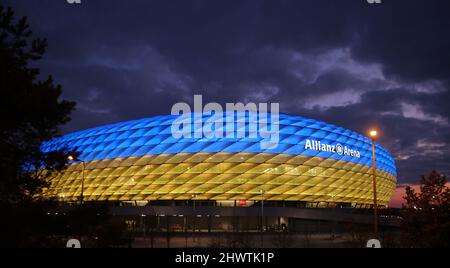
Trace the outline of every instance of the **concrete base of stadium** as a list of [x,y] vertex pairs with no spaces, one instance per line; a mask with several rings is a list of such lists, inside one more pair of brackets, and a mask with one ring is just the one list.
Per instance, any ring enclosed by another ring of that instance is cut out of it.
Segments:
[[[212,207],[164,206],[120,206],[111,208],[111,213],[133,221],[137,224],[144,222],[158,229],[169,228],[179,230],[192,229],[196,228],[209,231],[237,231],[244,230],[253,231],[257,230],[296,231],[300,231],[305,228],[307,222],[312,222],[314,226],[320,226],[321,223],[333,223],[337,225],[347,225],[351,224],[370,225],[373,223],[373,218],[372,211],[368,209],[330,208],[297,208],[253,206],[254,207]],[[381,214],[379,220],[380,226],[386,226],[395,227],[399,225],[399,218],[396,216],[389,216]]]
[[[115,217],[126,223],[128,236],[130,242],[129,247],[151,247],[160,248],[173,247],[177,248],[210,247],[363,247],[367,240],[373,237],[373,214],[371,209],[340,208],[308,208],[269,206],[278,204],[271,203],[266,206],[259,203],[246,207],[230,206],[226,207],[198,205],[194,206],[178,205],[151,205],[139,206],[126,204],[110,204],[110,213]],[[399,228],[400,219],[395,210],[381,209],[379,220],[379,238],[384,242],[395,236]],[[68,206],[62,206],[58,210],[64,210]]]
[[[286,208],[274,207],[196,207],[174,206],[170,207],[162,206],[148,206],[143,207],[115,207],[111,210],[113,214],[123,219],[126,223],[133,236],[131,247],[150,247],[161,248],[172,247],[176,248],[209,247],[257,248],[264,247],[337,247],[363,247],[368,239],[372,237],[373,217],[371,210],[353,209]],[[399,218],[395,216],[386,216],[381,213],[380,220],[380,239],[384,242],[389,240],[399,227]]]
[[[171,205],[130,205],[130,203],[110,203],[109,208],[111,214],[124,220],[130,228],[151,229],[155,231],[166,231],[179,232],[194,231],[215,232],[266,231],[296,232],[320,230],[333,227],[337,231],[351,225],[373,225],[373,210],[369,209],[337,207],[329,208],[287,207],[283,203],[275,202],[262,203],[256,202],[250,206],[220,206],[207,204],[199,205],[182,205],[171,202]],[[379,213],[379,226],[398,228],[400,219],[395,210],[381,209]],[[62,206],[57,210],[65,210],[68,206]]]

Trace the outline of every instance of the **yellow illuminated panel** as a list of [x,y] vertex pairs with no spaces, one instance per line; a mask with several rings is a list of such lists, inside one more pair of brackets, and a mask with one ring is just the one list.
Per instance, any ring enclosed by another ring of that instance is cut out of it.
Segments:
[[[123,201],[162,200],[176,200],[191,199],[193,194],[197,200],[261,200],[327,202],[341,202],[367,204],[373,203],[372,181],[370,167],[345,161],[326,158],[284,154],[250,153],[179,153],[99,160],[86,163],[84,181],[83,198],[87,201],[96,201],[119,200]],[[63,201],[75,201],[80,199],[82,180],[82,164],[73,164],[56,176],[48,179],[51,186],[43,192],[43,198],[56,198]],[[388,204],[396,186],[396,177],[390,173],[377,169],[377,195],[379,204],[384,205]]]

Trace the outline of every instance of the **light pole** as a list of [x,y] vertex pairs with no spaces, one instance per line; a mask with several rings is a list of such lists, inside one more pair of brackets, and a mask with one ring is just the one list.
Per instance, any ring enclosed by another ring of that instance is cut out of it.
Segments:
[[191,196],[193,201],[193,241],[195,241],[195,237],[196,221],[196,214],[195,199],[197,196],[196,194],[192,194]]
[[81,190],[80,201],[80,205],[83,205],[84,193],[84,189],[85,171],[85,166],[86,168],[85,162],[71,155],[70,154],[67,158],[68,160],[73,161],[77,161],[81,163],[82,165],[82,175]]
[[374,218],[373,220],[374,222],[374,235],[377,240],[378,237],[378,209],[377,200],[376,179],[376,169],[375,148],[375,139],[379,133],[375,130],[370,130],[369,134],[371,138],[372,156],[372,174],[373,194]]
[[183,228],[184,226],[185,242],[185,248],[189,247],[188,246],[188,242],[187,227],[187,215],[185,215],[184,218],[184,224]]
[[258,191],[261,193],[261,231],[260,229],[261,233],[261,247],[263,247],[263,233],[264,229],[263,231],[264,221],[264,196],[265,190],[262,189]]

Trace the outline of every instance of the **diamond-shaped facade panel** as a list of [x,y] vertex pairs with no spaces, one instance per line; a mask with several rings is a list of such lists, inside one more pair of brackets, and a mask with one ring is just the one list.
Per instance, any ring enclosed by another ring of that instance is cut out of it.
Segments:
[[[266,149],[261,145],[268,137],[261,132],[261,119],[248,120],[251,115],[245,114],[243,123],[236,118],[234,125],[216,124],[212,129],[216,136],[206,136],[205,125],[212,116],[191,114],[192,122],[184,136],[176,138],[172,134],[172,128],[177,116],[161,116],[112,124],[69,134],[45,143],[41,150],[48,151],[66,149],[80,152],[79,159],[85,163],[83,184],[83,166],[80,162],[71,164],[66,171],[50,178],[50,187],[44,193],[44,197],[55,197],[65,200],[79,200],[83,186],[83,200],[185,200],[195,198],[201,200],[272,200],[357,203],[370,205],[373,197],[371,171],[371,141],[358,133],[311,119],[281,114],[276,124],[278,131],[272,132],[271,141],[275,141],[275,145]],[[384,148],[376,144],[377,195],[380,204],[388,204],[396,186],[396,168],[393,158]]]

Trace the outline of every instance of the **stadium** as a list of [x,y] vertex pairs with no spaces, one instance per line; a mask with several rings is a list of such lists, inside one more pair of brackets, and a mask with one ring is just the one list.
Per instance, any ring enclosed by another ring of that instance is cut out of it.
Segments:
[[[272,216],[276,217],[299,213],[290,211],[283,215],[281,208],[370,208],[373,204],[371,140],[355,132],[327,123],[292,115],[279,114],[279,144],[275,148],[261,149],[261,137],[225,138],[174,138],[170,129],[177,116],[169,115],[117,123],[71,133],[45,143],[42,149],[47,152],[64,149],[79,152],[77,160],[70,164],[67,169],[49,179],[50,186],[43,192],[43,196],[66,202],[90,201],[103,202],[140,207],[134,214],[141,215],[202,215],[202,206],[204,215],[236,215],[236,210],[226,211],[229,207],[249,208],[248,212],[242,210],[239,215],[270,216],[270,207],[275,207]],[[393,157],[381,146],[375,143],[376,161],[377,193],[378,204],[386,207],[396,187],[396,169]],[[235,130],[245,132],[249,127],[249,119],[244,126]],[[266,212],[261,212],[255,209],[265,205]],[[209,117],[205,115],[201,118],[205,122]]]

